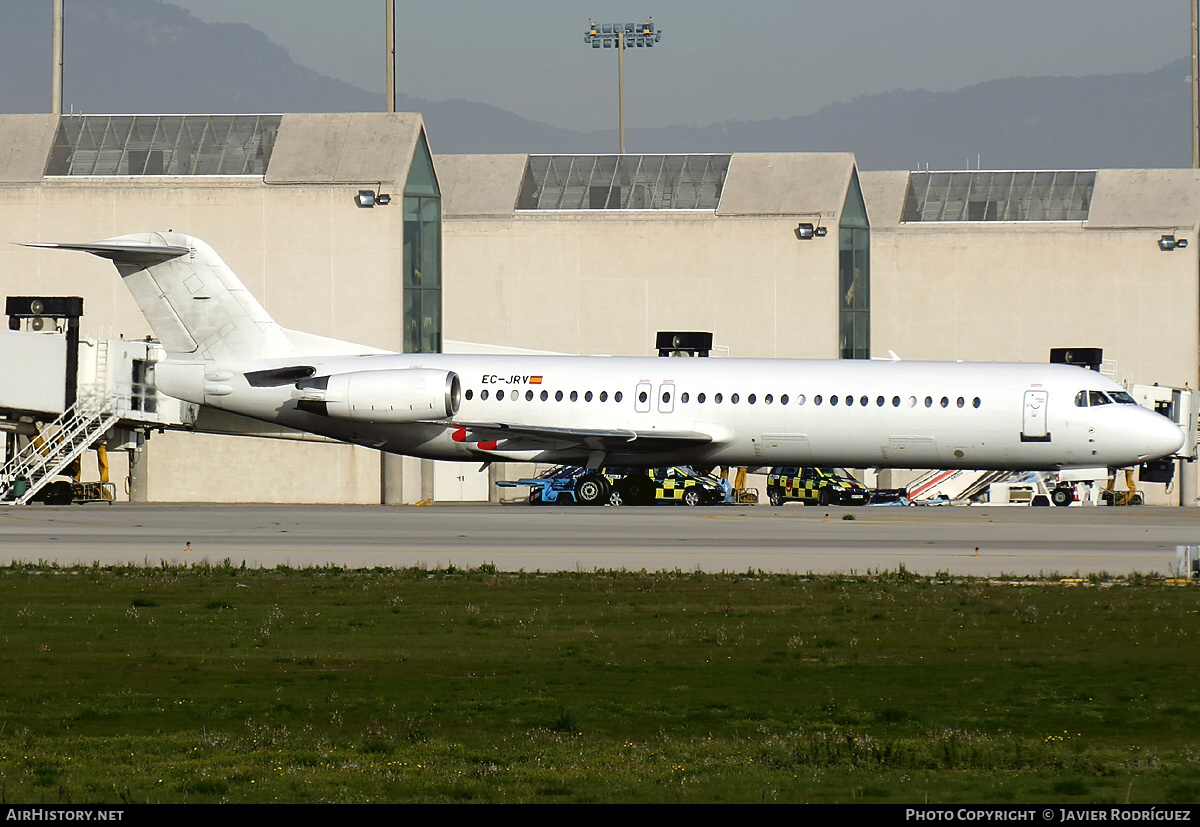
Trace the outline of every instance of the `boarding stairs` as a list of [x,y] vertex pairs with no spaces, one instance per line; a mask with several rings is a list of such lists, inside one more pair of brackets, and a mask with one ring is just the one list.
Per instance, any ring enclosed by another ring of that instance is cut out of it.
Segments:
[[985,491],[989,485],[1007,478],[1012,473],[1008,471],[983,471],[953,469],[930,471],[910,483],[906,488],[909,499],[915,502],[945,501],[956,502],[967,502]]
[[[117,400],[103,394],[107,370],[107,342],[103,342],[97,356],[95,385],[81,388],[78,400],[52,422],[42,428],[0,471],[0,501],[12,501],[18,504],[25,504],[106,434],[122,417],[114,410]],[[19,496],[13,496],[19,480],[25,480],[26,486]]]

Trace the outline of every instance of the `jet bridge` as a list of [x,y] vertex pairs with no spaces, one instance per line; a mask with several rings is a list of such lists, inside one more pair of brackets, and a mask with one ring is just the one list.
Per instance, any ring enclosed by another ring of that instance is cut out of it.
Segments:
[[[138,450],[150,428],[187,427],[196,420],[197,406],[159,394],[153,384],[153,365],[164,353],[155,342],[118,339],[82,339],[78,334],[83,302],[79,297],[9,297],[5,305],[9,318],[9,330],[0,330],[0,362],[6,366],[0,381],[0,432],[4,432],[4,461],[0,469],[0,502],[26,503],[45,494],[47,487],[59,482],[89,448]],[[58,502],[70,501],[72,488],[68,481],[53,497]],[[111,492],[100,496],[111,500]]]

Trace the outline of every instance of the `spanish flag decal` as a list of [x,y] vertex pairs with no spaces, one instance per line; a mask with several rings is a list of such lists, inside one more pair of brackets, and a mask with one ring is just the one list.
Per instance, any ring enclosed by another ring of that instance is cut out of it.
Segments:
[[543,377],[539,375],[540,376],[532,376],[528,379],[530,384],[541,384]]

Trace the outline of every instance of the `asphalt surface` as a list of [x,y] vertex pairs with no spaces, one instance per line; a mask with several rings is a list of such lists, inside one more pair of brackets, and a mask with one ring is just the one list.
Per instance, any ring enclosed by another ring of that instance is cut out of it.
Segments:
[[467,504],[421,507],[199,504],[97,505],[0,507],[0,561],[76,564],[146,564],[230,561],[255,566],[336,564],[351,567],[474,567],[490,563],[505,571],[622,569],[842,573],[905,568],[914,572],[981,576],[1112,573],[1175,573],[1178,544],[1200,544],[1200,508],[1031,508],[1027,507],[817,508],[799,506],[602,508]]

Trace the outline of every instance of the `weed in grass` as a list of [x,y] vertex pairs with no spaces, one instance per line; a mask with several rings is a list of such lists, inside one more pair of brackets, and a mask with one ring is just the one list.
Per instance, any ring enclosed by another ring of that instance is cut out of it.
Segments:
[[578,734],[582,731],[579,723],[574,714],[570,710],[562,709],[549,725],[550,731],[571,734]]

